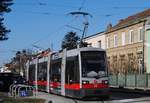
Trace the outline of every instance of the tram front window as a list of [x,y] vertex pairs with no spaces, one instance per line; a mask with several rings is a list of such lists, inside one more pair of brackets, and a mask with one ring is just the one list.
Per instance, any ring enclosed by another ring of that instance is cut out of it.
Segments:
[[107,75],[106,65],[105,58],[105,52],[103,51],[83,51],[85,52],[81,52],[82,69],[82,77],[95,78],[97,78],[102,77]]

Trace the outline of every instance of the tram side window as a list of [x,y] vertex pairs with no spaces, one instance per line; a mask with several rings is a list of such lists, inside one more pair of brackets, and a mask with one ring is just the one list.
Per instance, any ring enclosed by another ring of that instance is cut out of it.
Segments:
[[56,82],[60,82],[61,80],[61,59],[57,59],[59,60],[54,60],[51,62],[51,66],[50,75],[50,77],[51,75],[50,80]]
[[38,80],[46,80],[47,76],[47,62],[42,62],[44,63],[39,63],[38,66],[38,74],[37,77],[38,75]]
[[66,75],[65,80],[65,81],[67,84],[78,83],[79,83],[79,67],[78,56],[74,56],[76,57],[68,57],[66,63],[66,68],[65,77]]
[[35,79],[35,65],[30,65],[29,68],[29,79],[30,81],[34,81]]

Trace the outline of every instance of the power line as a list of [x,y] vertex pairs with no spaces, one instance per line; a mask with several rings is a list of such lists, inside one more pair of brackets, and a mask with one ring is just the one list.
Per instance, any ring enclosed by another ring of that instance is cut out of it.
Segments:
[[32,43],[31,45],[37,44],[39,42],[43,41],[44,39],[49,37],[51,35],[49,34],[54,34],[61,30],[65,27],[67,26],[65,25],[68,25],[73,22],[73,21],[77,18],[73,19],[69,22],[64,25],[63,25],[59,27],[58,28],[47,35],[46,35],[42,38]]
[[[31,13],[35,13],[45,15],[50,15],[53,13],[47,12],[32,12],[31,10]],[[34,44],[35,44],[43,40],[48,37],[49,37],[49,34],[44,37],[40,39],[33,43]],[[60,27],[51,33],[59,32],[57,31],[62,29],[67,25],[64,25]],[[83,0],[79,9],[79,10],[83,9],[84,3],[85,5],[86,0]],[[49,4],[42,2],[38,2],[37,5],[44,6]],[[122,8],[128,8],[126,7],[110,7],[115,9]],[[63,5],[63,7],[71,7],[73,6],[67,5]],[[108,17],[113,16],[110,14],[104,16]],[[55,6],[61,6],[59,5],[52,5]],[[32,3],[31,4],[35,5],[36,4]],[[31,3],[29,3],[29,4],[30,4]],[[28,4],[27,3],[27,5],[28,5]]]
[[[55,7],[65,7],[78,8],[78,10],[79,10],[83,9],[84,5],[86,1],[87,0],[83,0],[80,7],[76,6],[69,5],[63,4],[57,4],[51,3],[53,4],[41,2],[33,3],[27,2],[29,3],[25,2],[27,3],[15,3],[13,4],[24,5],[39,6],[50,6],[48,5]],[[105,7],[106,8],[120,9],[124,9],[137,8],[150,8],[149,6],[116,6],[112,7],[108,6],[110,7]],[[103,8],[104,8],[104,7],[100,7]]]
[[83,0],[81,4],[81,8],[80,6],[78,10],[81,11],[79,10],[83,9],[83,7],[85,3],[86,0]]
[[150,7],[145,7],[147,6],[143,7],[145,6],[136,6],[138,7],[130,6],[115,6],[110,8],[117,9],[127,9],[136,8],[134,9],[141,8],[150,8]]
[[68,25],[65,26],[79,31],[82,32],[84,30],[81,30],[81,29]]
[[0,50],[1,54],[3,52],[17,52],[17,50]]
[[49,6],[49,4],[52,8],[52,6],[55,7],[64,7],[77,8],[77,6],[68,5],[60,4],[53,4],[55,3],[51,4],[50,4],[42,2],[37,2],[39,3],[14,3],[14,5],[20,5],[33,6]]
[[[29,13],[34,14],[47,15],[60,16],[64,16],[64,14],[54,13],[46,11],[42,12],[32,11],[21,11],[21,13]],[[18,12],[17,10],[16,12]]]
[[[74,21],[77,17],[74,17],[76,18],[72,20],[66,24],[59,27],[59,28],[49,34],[51,34],[53,34],[57,32],[67,26]],[[47,38],[51,35],[47,34],[49,35],[47,35],[40,39],[36,41],[32,44],[30,45],[33,45],[39,42],[40,42],[46,38]],[[82,9],[84,5],[86,0],[83,0],[83,1],[80,8],[79,7],[80,11]],[[49,15],[50,14],[46,12],[46,13],[43,14]],[[39,13],[42,14],[44,13]],[[45,5],[45,4],[44,3],[44,5]]]

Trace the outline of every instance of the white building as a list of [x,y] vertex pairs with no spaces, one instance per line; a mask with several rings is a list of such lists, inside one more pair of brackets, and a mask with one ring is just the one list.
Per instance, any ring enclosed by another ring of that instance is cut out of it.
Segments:
[[0,73],[8,72],[12,72],[9,70],[8,71],[8,67],[2,66],[4,67],[0,67]]
[[99,33],[92,35],[89,36],[84,39],[85,42],[89,43],[90,46],[98,48],[106,49],[105,40],[105,32],[99,32]]

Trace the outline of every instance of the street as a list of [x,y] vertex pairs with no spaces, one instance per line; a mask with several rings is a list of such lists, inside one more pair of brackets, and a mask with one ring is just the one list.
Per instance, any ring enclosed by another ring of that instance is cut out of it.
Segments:
[[0,0],[0,77],[0,103],[77,103],[150,103],[150,4],[149,6],[150,0],[74,0]]
[[65,97],[52,94],[50,94],[38,92],[35,98],[41,98],[46,99],[46,103],[49,103],[47,102],[52,101],[52,103],[150,103],[150,97],[149,99],[150,94],[139,93],[125,92],[112,92],[109,100],[102,101],[102,100],[97,99],[91,100],[87,100],[81,101],[83,100],[78,100],[70,98]]

